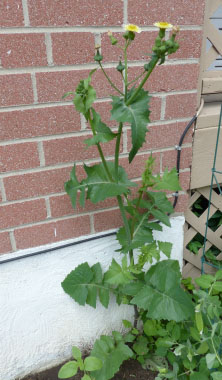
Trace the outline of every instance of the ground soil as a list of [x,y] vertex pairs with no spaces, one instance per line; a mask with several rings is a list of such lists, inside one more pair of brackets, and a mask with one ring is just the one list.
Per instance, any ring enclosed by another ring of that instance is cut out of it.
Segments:
[[[154,380],[156,375],[155,373],[148,370],[143,369],[139,363],[137,361],[133,360],[127,360],[129,361],[125,361],[121,367],[119,372],[114,376],[113,380]],[[61,365],[45,371],[37,374],[28,376],[22,380],[58,380],[58,372],[61,367]],[[75,376],[69,379],[74,380],[80,380],[82,376],[81,372]]]

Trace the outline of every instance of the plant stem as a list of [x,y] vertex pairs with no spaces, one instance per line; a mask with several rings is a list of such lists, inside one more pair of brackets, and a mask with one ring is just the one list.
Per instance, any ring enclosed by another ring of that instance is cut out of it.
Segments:
[[103,73],[110,84],[120,95],[124,96],[124,95],[115,85],[111,80],[105,71],[100,61],[99,63],[100,67]]
[[[96,144],[96,145],[100,155],[100,157],[102,161],[103,165],[108,177],[111,182],[115,182],[114,181],[112,177],[108,167],[101,147],[99,143]],[[88,118],[92,131],[92,132],[95,137],[96,133],[95,128],[94,128],[90,112],[89,113]]]
[[116,141],[115,150],[115,174],[116,180],[118,183],[118,176],[119,160],[119,155],[120,143],[122,132],[123,124],[121,121],[119,124],[118,133]]
[[158,62],[159,58],[158,57],[154,57],[153,59],[153,63],[150,69],[148,70],[146,75],[136,90],[128,100],[127,102],[126,100],[126,106],[129,106],[133,101],[136,97],[137,95],[144,85],[152,72]]
[[128,74],[127,59],[127,49],[129,45],[129,43],[130,42],[126,41],[124,51],[124,60],[125,68],[124,72],[125,74],[125,78],[124,82],[125,86],[124,85],[125,89],[125,95],[124,93],[125,103],[127,99],[127,90]]
[[144,75],[146,71],[144,70],[142,73],[133,80],[127,83],[127,87],[138,80],[139,79]]
[[[118,203],[121,214],[124,224],[126,232],[128,243],[130,246],[131,242],[131,235],[128,220],[126,216],[126,214],[123,203],[122,197],[120,195],[118,196],[117,197]],[[131,250],[129,251],[130,263],[132,265],[134,265],[133,250]]]

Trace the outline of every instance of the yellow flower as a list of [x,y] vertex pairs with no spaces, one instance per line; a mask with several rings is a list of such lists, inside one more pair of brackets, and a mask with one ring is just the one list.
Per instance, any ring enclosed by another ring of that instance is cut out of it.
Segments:
[[173,26],[172,24],[165,22],[158,22],[154,23],[154,25],[155,26],[161,29],[165,29],[172,28]]
[[128,31],[136,33],[141,33],[141,29],[136,25],[132,24],[127,24],[129,25],[125,25],[125,30]]

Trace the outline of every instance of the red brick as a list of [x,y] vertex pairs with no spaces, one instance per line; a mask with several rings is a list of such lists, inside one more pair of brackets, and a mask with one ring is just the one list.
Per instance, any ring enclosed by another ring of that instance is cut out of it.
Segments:
[[179,176],[179,180],[182,190],[185,191],[189,190],[190,186],[190,170],[186,172],[181,172]]
[[52,217],[59,217],[67,215],[83,213],[91,212],[96,210],[108,208],[112,207],[117,206],[117,200],[114,198],[109,198],[106,200],[102,202],[100,202],[96,204],[91,203],[89,200],[86,200],[85,207],[83,208],[80,206],[78,200],[77,202],[76,209],[72,209],[71,201],[68,195],[64,194],[66,195],[56,196],[50,197],[50,203],[51,213]]
[[46,219],[47,216],[45,202],[42,198],[41,200],[36,200],[13,204],[10,205],[0,206],[0,228],[3,229],[15,226],[19,226],[25,224],[36,222]]
[[[176,166],[177,156],[177,150],[173,150],[171,151],[166,151],[162,153],[162,165],[163,171],[167,166],[170,170],[171,169]],[[180,161],[180,169],[190,168],[192,161],[192,148],[186,148],[182,147]]]
[[38,66],[47,65],[45,39],[43,34],[9,34],[7,35],[0,35],[1,42],[0,47],[0,54],[2,67],[5,68],[23,67],[32,66]]
[[[186,194],[179,194],[178,200],[175,208],[175,212],[185,212],[187,210],[188,206],[189,196]],[[173,204],[174,200],[174,197],[170,198],[169,199]]]
[[105,101],[107,102],[103,102],[95,103],[93,106],[97,113],[98,112],[100,114],[102,122],[106,123],[109,127],[111,127],[118,126],[118,122],[114,120],[110,120],[111,114],[110,112],[112,108],[111,102],[109,101]]
[[3,27],[9,27],[24,26],[22,0],[1,0],[0,7],[0,26]]
[[180,47],[177,51],[177,52],[170,55],[169,54],[169,59],[181,59],[200,58],[201,53],[202,39],[202,31],[196,30],[191,30],[187,31],[180,31],[180,32],[177,37],[177,41],[179,42]]
[[36,167],[40,165],[38,151],[37,147],[37,143],[21,143],[19,144],[15,144],[3,146],[0,147],[0,171],[5,172],[23,169],[27,169]]
[[152,96],[150,101],[149,108],[151,112],[150,115],[150,120],[151,122],[155,121],[160,120],[161,112],[161,105],[162,101],[161,98],[154,96]]
[[[179,91],[184,90],[191,90],[197,88],[197,84],[199,72],[199,64],[179,64],[181,65],[174,64],[171,65],[164,65],[159,66],[154,70],[149,79],[143,87],[151,92]],[[135,68],[129,68],[129,79],[132,80],[137,75],[141,72],[141,69],[133,67]]]
[[[112,108],[111,102],[98,102],[100,103],[95,103],[93,107],[94,107],[97,112],[101,115],[101,120],[111,127],[118,126],[118,122],[114,120],[110,120],[111,114],[110,112]],[[152,96],[150,100],[150,104],[149,107],[151,112],[150,115],[150,120],[153,121],[160,120],[161,108],[161,98],[156,96]]]
[[121,25],[123,21],[123,3],[118,0],[100,0],[78,0],[65,0],[61,1],[49,0],[29,0],[29,11],[31,26],[71,26],[75,25],[86,26],[90,25],[94,26],[105,25]]
[[[89,74],[89,71],[83,70],[71,70],[73,71],[55,72],[36,73],[37,86],[39,102],[61,101],[64,94],[69,91],[75,91],[76,88],[80,80],[87,78]],[[97,93],[97,97],[106,97],[112,94],[119,95],[112,88],[104,76],[100,69],[96,71],[93,75],[92,80],[92,84],[95,88]],[[114,69],[106,69],[107,73],[111,78],[114,82],[120,89],[122,88],[121,79],[118,72]],[[73,98],[70,96],[69,100]]]
[[[55,139],[56,140],[45,141],[43,144],[45,155],[46,166],[57,163],[68,162],[73,162],[82,160],[86,159],[99,158],[99,153],[96,146],[89,147],[84,143],[84,139],[85,140],[92,137],[92,133],[90,135],[75,137]],[[115,141],[114,140],[108,144],[101,144],[102,148],[106,155],[114,155],[115,149],[114,145]]]
[[41,195],[46,195],[52,193],[56,193],[64,191],[64,182],[68,180],[71,169],[71,167],[63,168],[33,173],[18,175],[13,176],[4,178],[4,182],[7,200],[16,200],[34,197]]
[[81,127],[80,122],[80,117],[78,112],[76,112],[73,105],[67,106],[60,106],[17,111],[4,112],[0,113],[0,140],[9,140],[14,139],[34,137],[48,135],[53,135],[70,132],[79,131]]
[[[92,80],[92,84],[95,88],[96,89],[97,97],[107,97],[111,95],[119,96],[118,95],[120,94],[114,89],[113,89],[105,77],[103,73],[99,68],[93,75]],[[107,74],[115,85],[116,85],[118,89],[122,91],[123,85],[121,77],[119,73],[116,69],[105,69],[105,70]]]
[[[186,123],[180,122],[176,123],[162,125],[148,126],[148,132],[146,135],[146,142],[142,145],[141,151],[147,150],[164,148],[171,147],[179,143],[179,140],[186,126]],[[184,143],[192,142],[192,131],[190,130],[184,139]],[[128,146],[128,151],[130,148],[130,131],[128,139],[129,143]]]
[[5,106],[25,104],[29,104],[33,102],[33,94],[32,87],[31,78],[30,74],[10,74],[8,75],[0,76],[0,94],[1,92],[0,106]]
[[4,233],[0,233],[0,254],[2,254],[7,253],[12,251],[11,243],[10,241],[10,237],[8,232],[2,232]]
[[82,33],[73,32],[67,33],[52,33],[51,36],[52,40],[53,58],[54,63],[59,65],[63,65],[80,64],[90,62],[94,62],[94,57],[95,53],[94,46],[95,46],[94,35],[91,33],[82,32]]
[[[120,158],[120,165],[124,168],[127,173],[129,178],[140,178],[145,168],[145,163],[148,158],[149,158],[150,154],[145,153],[147,154],[137,155],[135,157],[131,164],[129,164],[128,158]],[[153,156],[155,158],[155,162],[154,173],[158,173],[160,170],[160,153],[154,153]]]
[[80,217],[67,219],[40,225],[18,229],[14,232],[16,243],[17,249],[23,249],[37,246],[73,238],[90,233],[90,221],[89,216],[82,216]]
[[197,99],[197,94],[182,94],[180,95],[173,95],[167,96],[166,100],[166,104],[165,119],[183,118],[188,117],[192,118],[192,116],[196,113]]
[[[62,100],[62,96],[67,92],[72,91],[74,92],[80,80],[88,77],[89,71],[83,70],[82,71],[72,70],[73,71],[56,72],[52,72],[36,73],[36,79],[38,95],[39,102],[43,102],[60,101]],[[73,98],[74,97],[66,98],[70,100]]]
[[94,216],[94,223],[95,231],[98,232],[102,231],[116,228],[122,226],[123,224],[122,218],[120,213],[119,209],[115,209],[117,210],[108,211],[104,211],[99,213],[96,213]]
[[142,25],[151,25],[158,21],[166,21],[171,23],[175,25],[203,25],[204,6],[205,4],[204,0],[194,0],[190,1],[184,0],[171,0],[169,4],[164,0],[150,0],[149,2],[146,0],[128,0],[128,18],[130,23]]
[[[135,39],[132,43],[127,50],[127,56],[129,61],[140,60],[147,60],[147,55],[152,53],[152,47],[157,34],[156,32],[143,32],[136,35]],[[101,45],[102,49],[102,53],[105,62],[109,61],[111,62],[115,62],[119,61],[119,57],[123,55],[122,50],[116,45],[112,46],[109,38],[107,32],[102,35],[102,43]],[[126,40],[122,37],[123,33],[113,33],[113,36],[118,39],[119,45],[124,46]],[[122,61],[124,60],[122,57]]]

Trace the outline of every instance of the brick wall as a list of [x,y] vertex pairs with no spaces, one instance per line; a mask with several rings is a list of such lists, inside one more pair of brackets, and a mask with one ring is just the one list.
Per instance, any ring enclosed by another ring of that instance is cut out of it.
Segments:
[[[181,26],[180,41],[181,49],[169,58],[164,66],[160,66],[153,74],[147,86],[153,96],[151,104],[152,120],[146,142],[130,168],[130,177],[136,180],[149,153],[153,151],[157,159],[157,171],[162,171],[166,166],[175,167],[176,153],[174,147],[187,123],[195,112],[204,7],[204,0],[63,0],[2,0],[0,4],[0,183],[0,254],[106,230],[120,225],[120,217],[115,200],[108,200],[96,206],[87,203],[85,209],[78,208],[74,211],[64,191],[63,183],[67,180],[74,161],[76,161],[79,175],[82,176],[82,159],[89,163],[98,162],[98,154],[94,148],[85,149],[83,141],[90,133],[84,121],[74,109],[70,101],[60,100],[66,91],[74,90],[79,80],[85,77],[95,65],[93,60],[95,43],[101,43],[105,67],[117,85],[120,79],[114,68],[118,59],[119,52],[115,47],[111,50],[106,31],[110,30],[118,35],[124,23],[130,22],[142,26],[143,33],[137,36],[136,41],[129,53],[130,61],[130,76],[134,75],[144,63],[144,54],[149,52],[156,33],[153,23],[157,21],[167,21]],[[183,188],[176,210],[181,212],[185,209],[189,184],[192,149],[192,131],[184,139],[181,164],[181,183]],[[107,112],[110,108],[109,95],[111,91],[99,69],[94,76],[93,83],[99,97],[96,107],[102,114],[104,120],[116,131],[116,124],[108,120]],[[127,154],[129,150],[129,131],[125,129],[121,149],[121,164],[128,169]],[[112,158],[114,153],[112,145],[106,152],[108,158]]]

